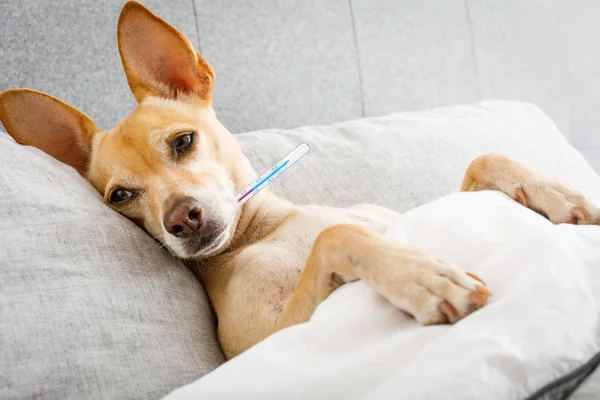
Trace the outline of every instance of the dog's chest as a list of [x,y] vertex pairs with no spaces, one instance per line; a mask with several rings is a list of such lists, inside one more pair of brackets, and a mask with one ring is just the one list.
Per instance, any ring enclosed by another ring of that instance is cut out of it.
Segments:
[[260,293],[268,312],[279,313],[294,289],[312,249],[313,244],[320,232],[331,226],[350,223],[365,226],[373,230],[383,233],[391,221],[389,217],[398,215],[376,207],[371,209],[367,205],[355,208],[347,209],[338,209],[319,207],[307,207],[290,218],[263,241],[247,248],[236,257],[235,264],[236,272],[232,278],[232,284],[247,293]]

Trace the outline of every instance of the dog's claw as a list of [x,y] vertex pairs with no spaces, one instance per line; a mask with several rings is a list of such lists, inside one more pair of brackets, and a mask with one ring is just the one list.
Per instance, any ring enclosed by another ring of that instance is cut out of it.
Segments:
[[480,306],[486,305],[487,303],[487,297],[481,294],[476,292],[472,292],[469,296],[469,299],[472,304],[476,304]]
[[482,286],[476,286],[476,292],[487,297],[493,296],[492,292],[490,291],[486,288]]
[[458,313],[454,307],[448,302],[444,301],[439,304],[439,311],[441,312],[448,317],[448,319],[451,323],[455,322],[458,318]]
[[590,224],[592,220],[592,219],[589,214],[584,208],[578,206],[573,208],[572,212],[573,218],[573,223],[576,224]]
[[465,272],[467,275],[476,280],[480,282],[485,285],[485,282],[480,278],[476,275],[472,273],[468,272]]

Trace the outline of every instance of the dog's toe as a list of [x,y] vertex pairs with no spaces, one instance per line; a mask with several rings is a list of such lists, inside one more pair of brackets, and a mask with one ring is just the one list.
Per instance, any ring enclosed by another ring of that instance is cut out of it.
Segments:
[[[484,286],[483,282],[476,276],[467,273],[450,264],[445,263],[422,276],[419,283],[425,288],[424,293],[435,298],[435,307],[431,307],[422,311],[419,315],[415,315],[416,319],[423,324],[439,323],[438,321],[445,319],[450,323],[454,323],[486,305],[489,298],[492,294],[490,290]],[[439,313],[443,314],[445,318],[438,316]],[[426,304],[429,302],[422,302]]]

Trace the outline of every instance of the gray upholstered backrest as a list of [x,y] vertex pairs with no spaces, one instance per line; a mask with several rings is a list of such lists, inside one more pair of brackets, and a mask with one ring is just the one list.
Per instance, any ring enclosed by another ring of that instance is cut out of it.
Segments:
[[[454,1],[438,0],[143,0],[150,8],[184,33],[202,52],[218,73],[213,102],[220,118],[234,132],[270,127],[283,128],[331,122],[398,111],[469,102],[490,97],[530,101],[536,104],[552,118],[577,148],[600,170],[600,112],[600,81],[595,77],[600,60],[600,2],[589,0],[555,2],[524,0],[487,1],[475,0]],[[19,86],[42,90],[64,99],[91,115],[104,129],[109,127],[133,108],[133,99],[128,91],[116,49],[116,20],[124,0],[8,0],[0,2],[0,89]]]

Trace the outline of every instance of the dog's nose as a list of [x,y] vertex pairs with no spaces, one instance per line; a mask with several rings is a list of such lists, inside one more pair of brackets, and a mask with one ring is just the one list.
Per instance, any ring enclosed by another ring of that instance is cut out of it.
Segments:
[[202,225],[202,212],[199,203],[193,199],[186,199],[176,203],[165,216],[163,222],[165,229],[171,234],[179,238],[187,238],[199,230]]

